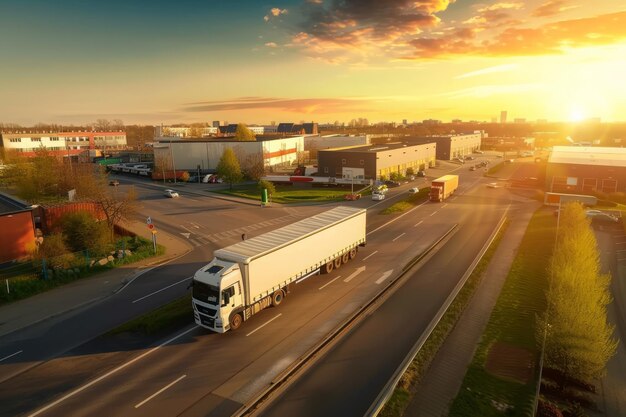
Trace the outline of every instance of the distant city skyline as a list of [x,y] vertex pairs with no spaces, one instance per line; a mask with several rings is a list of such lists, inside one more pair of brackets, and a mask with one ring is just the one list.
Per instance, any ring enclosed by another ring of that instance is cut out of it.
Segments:
[[452,2],[445,0],[362,2],[355,0],[290,0],[262,3],[250,0],[231,2],[176,1],[91,2],[30,0],[6,0],[0,3],[0,49],[4,58],[0,73],[0,122],[30,125],[35,123],[84,124],[100,118],[120,119],[129,124],[160,124],[204,122],[226,120],[269,125],[271,121],[348,122],[354,118],[368,119],[370,123],[452,119],[490,121],[506,108],[509,120],[581,121],[598,117],[605,122],[626,121],[626,15],[626,8],[614,1],[578,2],[567,0]]

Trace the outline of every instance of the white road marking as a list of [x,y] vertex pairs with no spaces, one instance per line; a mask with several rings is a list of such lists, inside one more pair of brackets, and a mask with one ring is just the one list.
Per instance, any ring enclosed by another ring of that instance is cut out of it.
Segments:
[[392,240],[392,242],[394,242],[400,238],[407,233],[403,233],[401,234]]
[[420,221],[413,226],[414,227],[416,227],[423,223],[423,221],[424,220]]
[[133,301],[131,302],[134,303],[135,303],[163,291],[181,283],[185,281],[194,278],[192,277],[188,277],[184,279],[156,291]]
[[457,197],[456,196],[451,198],[450,197],[449,201],[453,201],[456,200]]
[[191,222],[189,223],[195,227],[193,228],[199,229],[200,227],[200,226],[193,222]]
[[413,208],[393,219],[373,230],[367,233],[366,236],[368,236],[373,233],[387,226],[392,223],[409,214],[420,207],[429,202],[427,201],[426,201],[421,204]]
[[364,265],[363,267],[357,268],[357,270],[345,279],[344,280],[346,283],[353,279],[355,277],[362,272],[366,270],[366,268]]
[[318,290],[321,290],[327,286],[331,284],[338,279],[342,277],[340,276],[339,276],[335,278],[325,284],[321,287],[318,288]]
[[378,252],[379,251],[375,251],[373,252],[369,255],[362,259],[362,261],[365,261],[366,260]]
[[0,358],[0,362],[1,362],[14,356],[19,354],[23,352],[23,350],[19,350],[19,351],[5,357],[1,359]]
[[246,336],[250,336],[251,335],[262,328],[270,323],[274,320],[278,318],[283,314],[281,313],[280,313],[273,318],[269,320],[265,323],[255,329],[246,335]]
[[151,396],[147,398],[143,401],[134,406],[136,407],[134,408],[138,408],[150,400],[169,388],[178,382],[186,377],[186,375],[183,375],[177,379],[161,389],[155,393]]
[[442,205],[441,208],[445,208],[448,204],[446,203]]
[[34,417],[42,413],[68,399],[106,378],[114,374],[132,364],[140,360],[164,346],[169,344],[190,332],[198,328],[200,326],[196,325],[195,326],[179,334],[157,346],[133,359],[90,382],[78,388],[66,395],[29,415],[29,417]]
[[188,239],[190,238],[191,233],[187,233],[189,232],[185,233],[181,232],[179,233]]
[[439,211],[434,211],[433,214],[432,212],[430,216],[436,215],[435,214]]
[[393,270],[389,270],[384,273],[383,274],[376,282],[376,284],[380,285],[383,282],[393,273]]

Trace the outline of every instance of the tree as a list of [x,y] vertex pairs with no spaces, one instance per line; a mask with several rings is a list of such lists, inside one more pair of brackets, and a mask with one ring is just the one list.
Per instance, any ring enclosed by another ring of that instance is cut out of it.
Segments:
[[239,162],[232,148],[226,148],[223,153],[218,164],[217,169],[217,173],[223,180],[229,184],[231,191],[233,187],[233,184],[241,181],[243,176],[241,170]]
[[262,155],[258,154],[250,154],[245,157],[244,167],[242,167],[242,171],[246,177],[252,180],[258,180],[265,175],[265,167]]
[[90,253],[100,255],[106,254],[111,243],[110,236],[105,223],[97,221],[91,213],[84,211],[73,213],[69,213],[63,216],[61,220],[66,244],[71,250],[75,252],[87,249]]
[[97,131],[105,132],[110,130],[112,123],[107,119],[97,119],[93,126]]
[[237,126],[234,139],[238,141],[255,141],[256,139],[255,135],[254,134],[245,124],[241,123],[240,122]]
[[568,378],[588,381],[603,374],[608,360],[615,354],[617,343],[613,337],[613,326],[607,322],[607,306],[611,300],[609,289],[610,277],[600,273],[599,258],[595,236],[580,203],[569,203],[564,206],[560,213],[557,243],[550,265],[549,275],[551,279],[547,296],[547,304],[546,312],[540,320],[537,336],[541,342],[545,334],[545,347],[544,352],[546,365],[560,371],[564,377],[560,386],[564,389]]

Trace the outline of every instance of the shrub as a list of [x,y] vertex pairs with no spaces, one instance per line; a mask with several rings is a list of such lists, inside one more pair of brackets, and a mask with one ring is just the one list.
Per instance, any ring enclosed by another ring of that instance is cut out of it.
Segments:
[[110,234],[106,224],[99,222],[88,212],[81,211],[79,212],[66,214],[61,219],[64,232],[65,240],[66,245],[74,252],[81,251],[86,249],[94,254],[101,255],[106,253],[110,248]]
[[274,185],[272,182],[265,180],[260,180],[258,183],[258,187],[261,194],[263,189],[267,189],[268,196],[276,193],[276,190]]
[[564,417],[560,410],[559,410],[557,406],[551,403],[539,400],[539,402],[536,417]]
[[415,172],[413,168],[411,167],[410,167],[406,169],[406,176],[416,175],[415,174]]
[[588,415],[580,404],[576,402],[575,402],[571,404],[570,405],[563,413],[565,417],[588,417]]
[[180,175],[179,180],[182,182],[188,182],[190,177],[190,176],[189,172],[184,172]]

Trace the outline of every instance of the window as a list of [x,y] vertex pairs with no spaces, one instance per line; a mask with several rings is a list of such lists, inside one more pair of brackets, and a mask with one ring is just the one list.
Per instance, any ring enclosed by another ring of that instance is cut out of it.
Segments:
[[364,161],[362,158],[360,161],[360,165],[364,165]]
[[41,142],[41,138],[31,138],[31,140],[30,138],[31,142]]
[[329,173],[329,168],[328,167],[324,167],[324,173]]
[[602,192],[607,193],[615,192],[617,188],[617,181],[612,179],[603,179],[602,182]]
[[346,163],[346,159],[342,159],[341,161],[342,165],[345,165]]
[[583,181],[582,187],[582,191],[588,192],[595,191],[597,186],[597,179],[593,178],[584,178]]
[[59,138],[57,137],[50,137],[49,140],[52,141],[59,141]]
[[9,140],[11,141],[9,142],[15,142],[13,143],[20,142],[21,142],[21,138],[14,138]]

